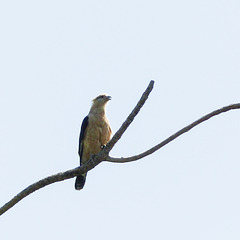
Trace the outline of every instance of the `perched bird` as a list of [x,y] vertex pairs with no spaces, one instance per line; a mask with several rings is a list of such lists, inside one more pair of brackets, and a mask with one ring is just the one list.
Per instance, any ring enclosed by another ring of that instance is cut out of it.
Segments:
[[[91,155],[94,155],[100,152],[101,150],[108,142],[110,140],[112,131],[108,120],[106,116],[106,105],[109,100],[111,100],[111,97],[103,94],[93,99],[91,108],[88,115],[84,119],[82,123],[81,128],[79,140],[79,148],[78,152],[80,159],[80,165],[84,164],[90,159]],[[86,179],[86,173],[81,175],[77,176],[75,184],[75,190],[81,190],[84,186]]]

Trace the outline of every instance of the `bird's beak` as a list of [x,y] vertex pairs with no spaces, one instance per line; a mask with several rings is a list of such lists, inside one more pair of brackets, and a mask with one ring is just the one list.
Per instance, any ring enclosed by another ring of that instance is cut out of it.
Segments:
[[107,99],[108,101],[112,99],[112,97],[111,96],[107,96]]

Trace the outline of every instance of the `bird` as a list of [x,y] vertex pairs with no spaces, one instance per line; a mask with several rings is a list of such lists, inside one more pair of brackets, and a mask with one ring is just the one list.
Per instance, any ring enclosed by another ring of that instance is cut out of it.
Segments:
[[[113,99],[106,94],[101,94],[92,100],[92,105],[88,114],[83,120],[81,127],[79,139],[79,145],[78,154],[80,158],[80,166],[84,164],[90,160],[91,156],[96,154],[100,152],[104,146],[108,143],[111,137],[112,131],[108,120],[106,114],[106,106],[109,100]],[[84,187],[86,180],[87,172],[78,176],[77,177],[75,183],[75,189],[80,190]]]

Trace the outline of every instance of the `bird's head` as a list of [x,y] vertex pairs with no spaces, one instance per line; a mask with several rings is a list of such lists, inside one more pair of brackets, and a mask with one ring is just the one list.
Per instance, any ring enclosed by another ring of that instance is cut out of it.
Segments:
[[93,104],[93,106],[97,107],[101,107],[100,108],[105,106],[108,101],[111,100],[111,96],[109,96],[105,94],[102,94],[100,95],[94,99],[92,100]]

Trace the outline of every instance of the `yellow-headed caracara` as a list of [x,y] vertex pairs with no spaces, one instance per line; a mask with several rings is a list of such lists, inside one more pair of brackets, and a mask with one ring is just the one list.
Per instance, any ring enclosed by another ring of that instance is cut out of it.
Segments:
[[[80,159],[80,165],[84,164],[89,160],[91,156],[100,152],[102,148],[107,144],[110,139],[112,131],[111,130],[108,119],[107,119],[105,111],[106,105],[109,100],[111,100],[111,97],[104,94],[98,96],[92,101],[92,105],[88,115],[84,119],[81,126],[81,130],[79,140],[79,148],[78,152]],[[81,190],[84,186],[86,179],[86,172],[85,174],[77,176],[75,184],[75,190]]]

